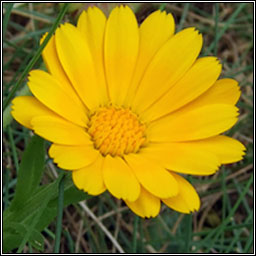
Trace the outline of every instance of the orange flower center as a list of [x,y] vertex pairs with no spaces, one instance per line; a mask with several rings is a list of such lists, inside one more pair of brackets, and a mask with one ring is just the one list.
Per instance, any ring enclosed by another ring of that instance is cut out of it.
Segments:
[[99,150],[103,156],[109,154],[115,156],[122,156],[123,154],[136,153],[139,149],[146,141],[145,132],[145,125],[140,123],[137,116],[128,109],[111,107],[103,107],[99,109],[91,116],[89,124],[88,132],[91,136],[94,143],[95,148]]

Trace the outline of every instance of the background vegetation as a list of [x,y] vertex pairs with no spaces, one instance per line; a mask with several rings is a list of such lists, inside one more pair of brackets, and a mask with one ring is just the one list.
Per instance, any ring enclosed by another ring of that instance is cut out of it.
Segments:
[[[102,253],[119,252],[156,253],[179,253],[183,252],[206,253],[253,253],[253,245],[253,115],[253,3],[196,3],[164,3],[160,4],[146,3],[142,4],[138,3],[129,4],[135,12],[140,23],[148,14],[159,8],[173,14],[176,21],[178,31],[185,27],[195,26],[203,33],[204,45],[201,55],[216,55],[223,65],[222,77],[230,77],[238,80],[242,91],[242,95],[238,104],[240,111],[239,123],[227,133],[246,145],[247,151],[243,161],[222,167],[220,171],[209,177],[189,177],[202,198],[200,211],[191,215],[185,215],[173,211],[163,205],[159,216],[153,219],[139,219],[120,200],[116,200],[107,193],[97,197],[91,197],[75,188],[69,175],[63,177],[64,171],[58,169],[49,158],[46,150],[50,145],[11,119],[9,102],[15,94],[24,95],[29,94],[24,77],[35,61],[33,68],[44,68],[41,57],[37,60],[40,54],[39,43],[40,37],[53,26],[57,26],[56,18],[75,24],[78,16],[89,4],[70,4],[66,12],[66,5],[54,3],[4,3],[3,42],[3,97],[4,101],[3,132],[3,205],[4,211],[3,248],[4,252],[43,253],[59,252],[64,253]],[[60,218],[62,211],[57,212],[57,205],[61,204],[64,192],[63,223],[56,221],[57,214]],[[102,3],[98,5],[107,15],[116,4]]]

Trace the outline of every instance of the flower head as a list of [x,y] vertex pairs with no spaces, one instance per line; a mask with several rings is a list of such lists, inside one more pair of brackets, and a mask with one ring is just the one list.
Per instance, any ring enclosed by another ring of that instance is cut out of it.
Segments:
[[80,15],[77,26],[66,23],[60,26],[43,51],[43,58],[49,72],[34,70],[30,72],[28,85],[33,95],[17,97],[13,100],[12,115],[20,123],[52,143],[48,153],[60,168],[72,171],[73,180],[76,186],[92,195],[97,195],[107,190],[114,196],[125,201],[132,211],[143,217],[154,217],[159,213],[161,201],[176,211],[187,213],[200,209],[200,201],[197,193],[190,183],[180,174],[210,175],[216,172],[221,164],[231,163],[241,160],[244,153],[244,146],[236,140],[221,134],[233,126],[237,122],[238,110],[235,105],[239,98],[240,92],[237,82],[232,79],[218,79],[221,71],[221,65],[215,57],[198,58],[202,45],[202,35],[194,28],[188,28],[174,34],[175,26],[172,15],[157,11],[148,16],[139,27],[133,11],[127,5],[114,8],[107,20],[100,9],[92,7]]

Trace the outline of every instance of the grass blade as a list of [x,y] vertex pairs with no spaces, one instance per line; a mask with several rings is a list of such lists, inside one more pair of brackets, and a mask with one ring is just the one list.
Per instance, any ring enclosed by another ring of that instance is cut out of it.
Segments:
[[218,46],[218,40],[219,40],[217,36],[218,34],[218,28],[219,12],[219,4],[217,3],[215,3],[215,33],[214,48],[214,55],[217,56]]
[[222,222],[222,225],[217,228],[217,231],[215,237],[212,239],[210,241],[208,245],[208,250],[205,252],[208,253],[213,246],[216,240],[219,236],[224,230],[226,225],[230,222],[230,220],[236,211],[242,201],[244,197],[247,193],[253,181],[253,175],[251,175],[251,176],[247,183],[245,188],[241,194],[240,195],[234,206],[231,210],[229,214],[226,219]]
[[5,100],[3,105],[3,109],[4,111],[12,99],[18,89],[22,83],[24,79],[27,75],[30,70],[34,65],[39,58],[41,54],[41,53],[55,31],[66,12],[68,7],[68,3],[65,3],[58,16],[56,20],[45,39],[36,52],[34,56],[29,63],[21,75],[20,79],[17,82],[13,88],[10,93]]
[[8,3],[6,8],[6,11],[3,22],[3,29],[2,27],[3,31],[2,29],[3,32],[2,37],[5,38],[6,28],[7,30],[8,23],[11,13],[14,3]]
[[253,249],[253,232],[254,234],[253,230],[253,226],[252,224],[250,231],[250,235],[248,239],[244,249],[244,253],[248,253],[248,254],[253,252],[252,247]]
[[180,21],[180,22],[177,28],[177,32],[179,32],[182,28],[188,13],[190,5],[190,3],[186,3],[184,6],[184,7]]
[[209,55],[209,54],[214,48],[216,44],[216,41],[219,41],[220,39],[224,34],[229,27],[230,24],[232,24],[237,16],[247,4],[248,3],[241,3],[238,7],[233,13],[227,21],[225,25],[218,33],[215,39],[212,43],[207,49],[204,53],[203,56]]
[[19,164],[18,157],[15,145],[14,140],[12,129],[9,125],[7,131],[8,131],[9,139],[11,145],[11,149],[14,163],[16,171],[18,172],[19,168]]

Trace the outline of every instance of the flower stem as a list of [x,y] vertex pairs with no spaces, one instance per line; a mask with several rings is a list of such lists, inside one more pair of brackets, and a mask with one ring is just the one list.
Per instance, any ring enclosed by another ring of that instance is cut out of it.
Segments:
[[189,214],[185,216],[186,230],[187,228],[185,235],[185,253],[190,253],[191,236],[192,234],[192,214]]
[[138,227],[139,217],[137,215],[134,217],[134,221],[133,234],[133,238],[132,249],[132,253],[136,253],[137,249],[137,233]]
[[60,246],[60,242],[62,229],[62,219],[63,215],[64,197],[64,184],[65,176],[64,174],[60,181],[59,186],[58,206],[57,218],[56,229],[55,240],[54,249],[54,253],[59,253]]

